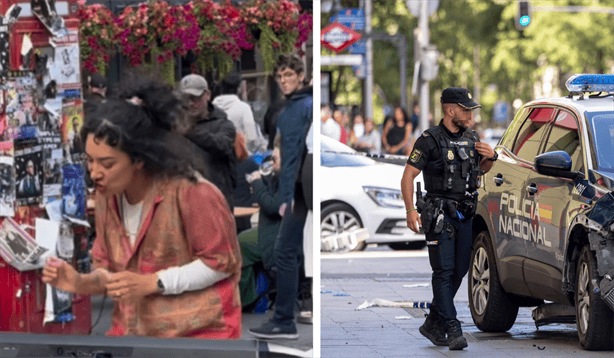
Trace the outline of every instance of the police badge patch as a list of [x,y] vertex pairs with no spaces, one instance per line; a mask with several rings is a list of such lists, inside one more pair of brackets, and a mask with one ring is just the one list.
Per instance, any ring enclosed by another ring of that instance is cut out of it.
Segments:
[[420,159],[423,153],[418,149],[414,148],[410,156],[410,162],[413,163],[417,163]]
[[448,150],[447,156],[448,160],[452,161],[453,159],[454,161],[454,154],[452,150]]

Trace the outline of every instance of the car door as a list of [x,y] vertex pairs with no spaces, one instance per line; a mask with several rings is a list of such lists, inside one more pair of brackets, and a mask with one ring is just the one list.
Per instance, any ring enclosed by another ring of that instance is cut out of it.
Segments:
[[[534,296],[555,301],[562,299],[562,275],[564,262],[565,242],[570,219],[579,208],[583,200],[575,188],[574,180],[564,178],[542,175],[533,170],[527,178],[525,188],[525,200],[527,207],[531,207],[530,216],[530,224],[526,233],[526,241],[528,257],[524,265],[524,271],[528,286]],[[572,171],[583,171],[584,164],[581,137],[578,128],[578,119],[572,112],[565,109],[561,109],[556,112],[553,121],[548,124],[545,143],[539,154],[556,151],[566,151],[572,159]]]
[[533,171],[534,158],[539,152],[546,134],[546,129],[554,114],[555,110],[549,107],[534,107],[525,109],[514,121],[501,141],[503,147],[498,149],[499,158],[492,167],[484,184],[488,197],[488,211],[493,224],[494,238],[494,243],[499,260],[502,283],[506,290],[519,294],[529,294],[528,287],[524,284],[523,269],[523,263],[527,255],[527,246],[524,232],[530,221],[530,208],[524,198],[526,180]]

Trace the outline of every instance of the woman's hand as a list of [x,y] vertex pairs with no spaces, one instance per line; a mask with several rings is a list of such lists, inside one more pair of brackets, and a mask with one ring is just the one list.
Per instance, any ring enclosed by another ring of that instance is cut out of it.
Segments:
[[158,292],[157,281],[157,274],[139,274],[128,271],[123,271],[118,273],[110,274],[106,286],[108,295],[118,301],[133,301],[139,298]]
[[51,256],[43,269],[43,274],[42,281],[51,285],[61,290],[74,293],[77,291],[77,287],[79,287],[79,282],[80,274],[68,263],[60,259]]

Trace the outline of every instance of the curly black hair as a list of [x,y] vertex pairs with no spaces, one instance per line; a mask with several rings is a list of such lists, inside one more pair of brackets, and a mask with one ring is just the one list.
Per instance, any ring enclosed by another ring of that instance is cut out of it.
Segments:
[[126,79],[118,86],[119,90],[112,98],[85,104],[85,121],[79,133],[84,144],[89,134],[93,134],[96,139],[127,154],[133,162],[143,162],[143,168],[148,175],[155,177],[170,177],[179,176],[197,180],[196,171],[203,175],[207,172],[202,157],[196,148],[183,136],[190,128],[184,110],[184,104],[180,98],[175,95],[171,87],[151,77],[143,77],[136,74],[128,74]]

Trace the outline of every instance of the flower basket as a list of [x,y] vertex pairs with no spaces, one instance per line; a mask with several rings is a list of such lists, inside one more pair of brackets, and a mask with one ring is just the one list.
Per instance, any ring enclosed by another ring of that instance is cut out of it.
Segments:
[[95,4],[90,6],[81,6],[77,14],[79,21],[81,61],[83,67],[93,73],[99,73],[105,77],[108,69],[108,63],[112,55],[116,52],[117,47],[116,35],[120,32],[120,28],[116,21],[114,14],[106,8],[99,4]]
[[292,52],[299,36],[297,30],[299,22],[299,18],[300,6],[288,0],[272,1],[262,0],[252,0],[245,5],[241,10],[241,16],[251,34],[253,34],[252,40],[260,49],[264,65],[265,71],[272,71],[279,54]]
[[234,69],[234,61],[238,59],[241,55],[241,49],[251,46],[250,42],[245,40],[247,36],[245,27],[240,17],[240,12],[228,1],[222,4],[217,4],[210,0],[197,0],[193,2],[193,13],[197,20],[200,28],[200,40],[197,49],[194,51],[197,57],[197,64],[201,72],[206,72],[217,70],[219,77],[223,77]]

